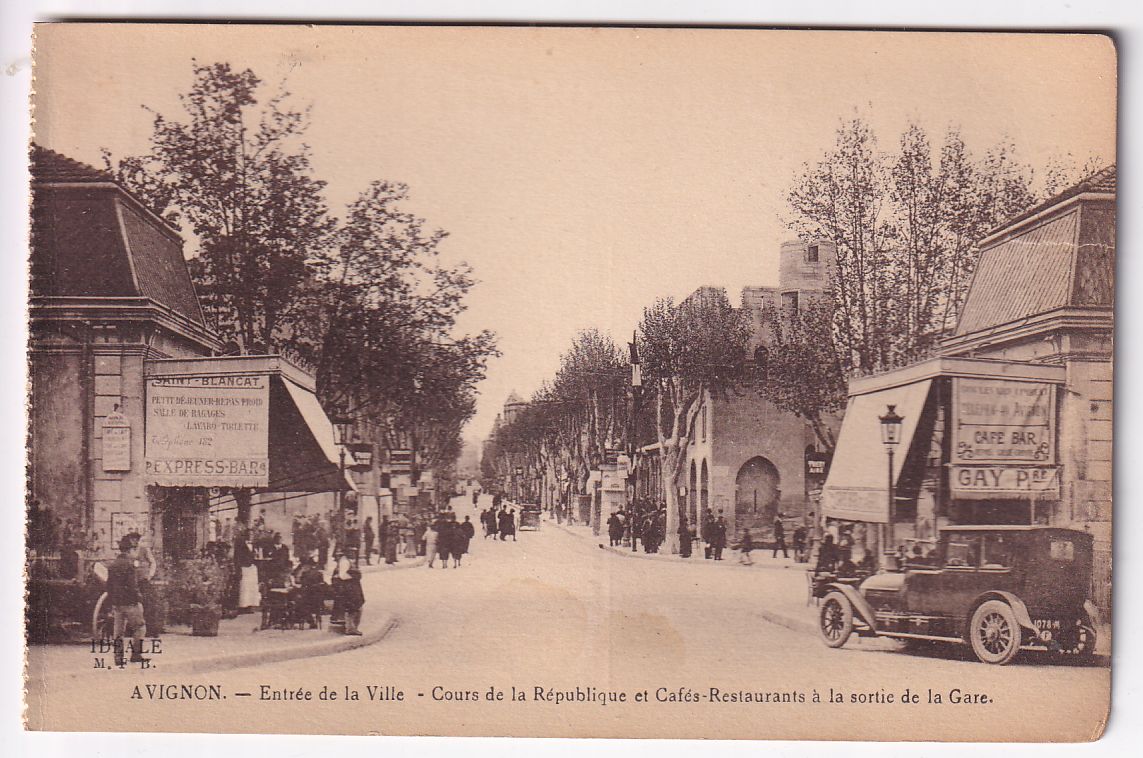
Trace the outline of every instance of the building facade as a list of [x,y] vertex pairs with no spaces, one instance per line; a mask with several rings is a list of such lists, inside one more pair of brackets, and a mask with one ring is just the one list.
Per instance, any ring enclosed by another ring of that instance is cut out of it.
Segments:
[[[1095,551],[1093,598],[1105,613],[1110,610],[1112,491],[1112,435],[1116,173],[1112,166],[1001,226],[983,239],[977,268],[954,334],[943,342],[942,356],[901,369],[851,381],[848,407],[824,494],[825,516],[856,526],[871,546],[891,549],[904,540],[932,540],[945,525],[1041,524],[1081,529],[1093,534]],[[891,472],[879,440],[879,418],[891,404],[903,418],[901,438]]]
[[[724,516],[736,535],[742,528],[750,528],[755,535],[768,532],[779,512],[788,518],[799,518],[813,508],[811,496],[821,483],[812,471],[807,479],[807,459],[820,453],[813,430],[800,418],[773,405],[747,384],[721,397],[705,396],[696,417],[687,454],[686,479],[682,486],[688,523],[694,525],[706,508]],[[743,288],[740,306],[751,329],[747,355],[759,363],[766,360],[767,347],[776,339],[772,327],[763,313],[790,314],[827,295],[836,271],[836,250],[831,242],[819,241],[786,241],[780,249],[778,286]],[[690,297],[702,297],[707,288],[701,288]]]

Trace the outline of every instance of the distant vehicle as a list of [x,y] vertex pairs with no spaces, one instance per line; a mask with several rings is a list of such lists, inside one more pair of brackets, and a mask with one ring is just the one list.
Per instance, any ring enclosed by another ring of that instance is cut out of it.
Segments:
[[521,507],[519,519],[519,530],[539,530],[541,526],[541,506],[533,504],[526,504]]
[[821,600],[818,631],[827,646],[842,647],[852,633],[906,640],[931,640],[968,644],[979,661],[1002,665],[1011,662],[1021,650],[1041,650],[1078,659],[1090,658],[1095,646],[1097,610],[1089,598],[1092,574],[1092,536],[1086,532],[1054,527],[1022,526],[962,526],[943,529],[932,557],[905,564],[903,571],[874,574],[862,580],[828,576],[814,576],[810,592]]

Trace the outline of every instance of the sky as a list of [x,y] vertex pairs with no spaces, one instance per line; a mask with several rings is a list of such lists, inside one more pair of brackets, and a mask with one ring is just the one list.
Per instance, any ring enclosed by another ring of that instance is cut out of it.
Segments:
[[441,249],[445,261],[468,261],[478,280],[459,328],[496,331],[503,356],[491,362],[466,439],[482,439],[511,390],[526,398],[557,370],[560,355],[579,330],[597,326],[625,344],[645,307],[661,296],[684,297],[700,285],[724,286],[735,303],[743,286],[776,285],[778,246],[788,238],[786,194],[801,165],[817,160],[832,145],[839,122],[858,113],[871,123],[884,148],[890,150],[909,121],[918,121],[934,139],[956,126],[974,153],[1010,138],[1024,162],[1040,166],[1056,155],[1115,157],[1116,57],[1111,41],[1098,35],[820,32],[707,29],[219,26],[39,25],[34,72],[35,140],[68,156],[99,165],[101,147],[119,156],[147,151],[152,110],[171,116],[181,113],[177,96],[191,85],[191,59],[251,68],[266,81],[268,96],[284,78],[294,106],[311,106],[310,143],[315,174],[328,181],[329,205],[338,212],[375,178],[407,182],[412,190],[407,208],[450,234]]

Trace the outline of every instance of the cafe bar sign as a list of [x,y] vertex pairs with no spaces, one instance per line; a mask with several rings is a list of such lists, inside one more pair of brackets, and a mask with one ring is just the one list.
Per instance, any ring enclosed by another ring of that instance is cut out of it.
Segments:
[[269,484],[268,437],[269,375],[227,375],[213,376],[154,377],[147,380],[145,470],[147,483],[165,486],[243,487],[263,487]]
[[1033,464],[1043,466],[1056,464],[1055,439],[1055,385],[1037,382],[957,377],[953,379],[953,394],[954,441],[950,462],[955,465],[1002,464]]

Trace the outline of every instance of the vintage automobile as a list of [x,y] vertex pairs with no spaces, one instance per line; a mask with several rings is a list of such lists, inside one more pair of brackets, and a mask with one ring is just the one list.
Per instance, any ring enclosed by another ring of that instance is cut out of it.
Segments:
[[813,577],[811,593],[820,600],[819,631],[826,646],[842,647],[851,635],[887,637],[905,641],[926,640],[968,644],[979,661],[1000,665],[1010,663],[1021,650],[1042,650],[1079,659],[1091,656],[1096,640],[1097,610],[1089,598],[1092,573],[1092,536],[1084,531],[1042,526],[956,526],[943,530],[930,556],[920,556],[899,571],[877,573],[860,581],[819,574]]
[[540,506],[535,504],[526,504],[521,507],[519,519],[519,526],[520,530],[539,530],[541,525],[541,515],[542,511]]

